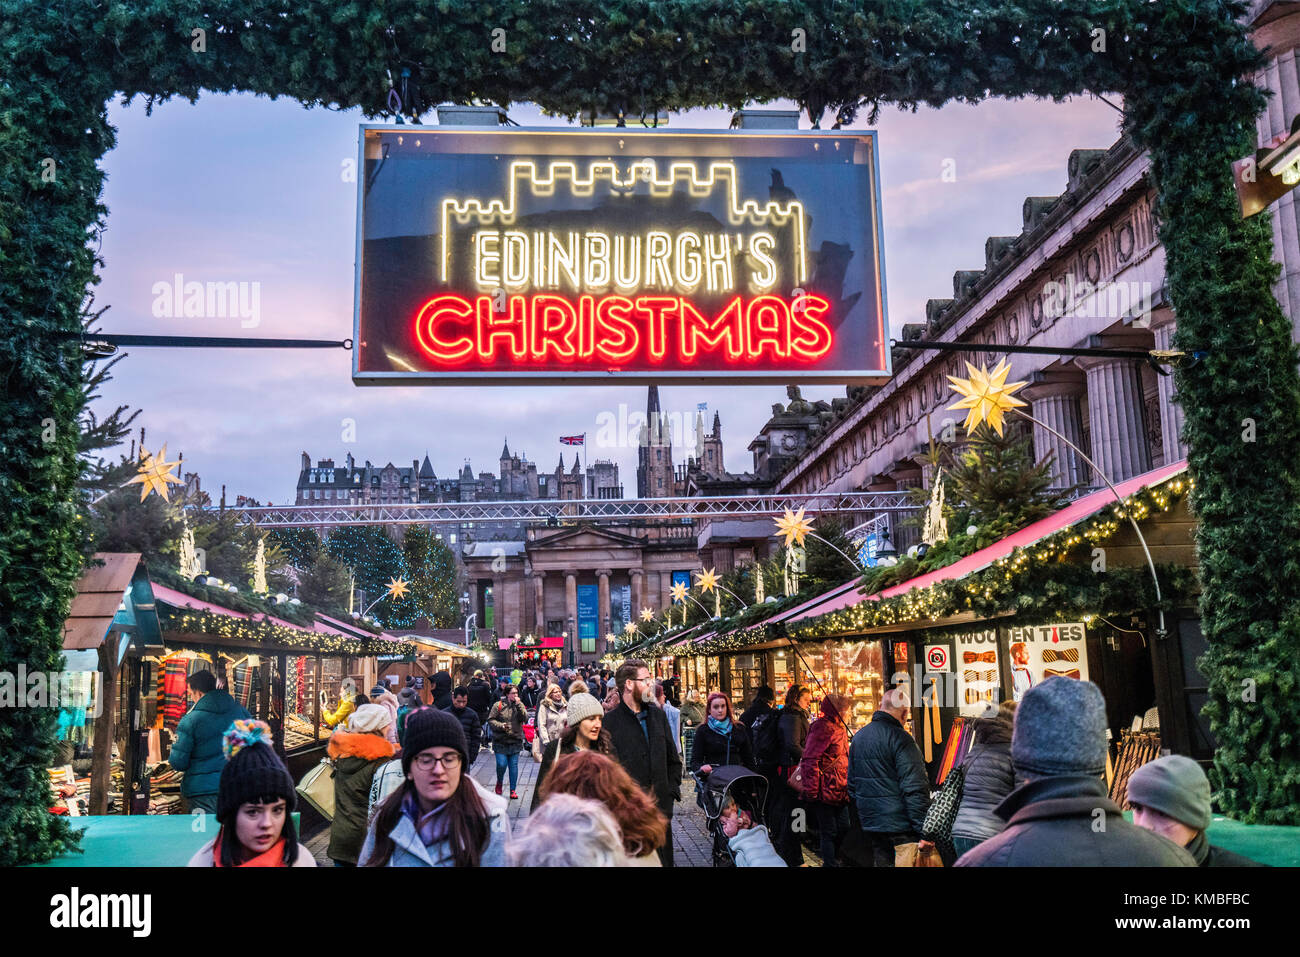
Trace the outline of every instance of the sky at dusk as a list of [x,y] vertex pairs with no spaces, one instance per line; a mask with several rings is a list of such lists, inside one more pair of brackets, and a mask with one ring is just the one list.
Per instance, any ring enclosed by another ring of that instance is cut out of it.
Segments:
[[[344,165],[355,160],[360,113],[304,109],[294,101],[210,94],[199,101],[163,103],[146,118],[142,101],[109,110],[120,144],[105,159],[108,218],[100,252],[106,262],[95,294],[104,332],[341,339],[352,336],[356,186],[343,178]],[[588,458],[615,460],[627,495],[635,495],[636,439],[605,448],[593,445],[602,424],[645,409],[646,387],[355,387],[347,351],[135,349],[116,367],[101,404],[140,407],[150,447],[185,453],[185,472],[198,471],[214,500],[221,487],[277,504],[292,502],[301,454],[406,465],[428,453],[438,476],[452,475],[469,459],[474,471],[495,471],[503,440],[550,473],[563,450],[568,467],[575,451],[558,444],[560,434],[588,433]],[[1118,136],[1118,113],[1096,99],[1080,98],[1063,104],[999,101],[911,113],[884,109],[878,123],[889,322],[895,334],[904,323],[924,321],[925,300],[951,297],[954,270],[982,268],[985,237],[1020,233],[1023,198],[1062,192],[1071,148],[1108,148]],[[770,387],[661,387],[662,408],[691,420],[699,402],[721,415],[727,469],[740,473],[753,467],[747,446],[786,390]],[[198,319],[154,317],[154,287],[180,273],[186,281],[259,283],[259,323],[247,329],[238,317]],[[695,111],[672,118],[671,128],[726,129],[731,116],[718,111]],[[524,126],[564,125],[531,107],[515,106],[509,117]],[[805,398],[844,396],[844,388],[806,387]],[[946,159],[955,161],[955,182],[941,180]],[[355,441],[345,442],[349,419],[355,423]]]

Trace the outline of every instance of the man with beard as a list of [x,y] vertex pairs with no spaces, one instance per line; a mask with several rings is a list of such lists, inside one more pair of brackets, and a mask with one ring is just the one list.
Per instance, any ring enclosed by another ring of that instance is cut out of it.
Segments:
[[[681,798],[682,761],[675,745],[667,717],[654,703],[654,682],[645,661],[628,658],[615,673],[615,684],[621,696],[618,704],[604,716],[604,727],[609,733],[619,762],[629,774],[654,799],[660,810],[671,822],[673,803]],[[673,866],[672,837],[658,851],[663,866]]]

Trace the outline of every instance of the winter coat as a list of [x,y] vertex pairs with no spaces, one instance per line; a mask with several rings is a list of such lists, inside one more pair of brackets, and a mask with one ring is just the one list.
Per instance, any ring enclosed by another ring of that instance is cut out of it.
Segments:
[[[411,819],[403,812],[390,834],[395,845],[387,867],[454,866],[449,843],[445,840],[426,847],[420,838]],[[510,823],[506,812],[508,804],[505,799],[492,793],[466,774],[461,776],[461,786],[473,786],[486,810],[489,824],[488,842],[481,852],[480,867],[506,867],[505,853],[510,837]],[[373,824],[367,829],[358,859],[362,862],[369,860],[377,840]]]
[[399,741],[397,730],[398,711],[400,707],[397,697],[390,692],[386,691],[380,695],[371,699],[371,703],[378,704],[388,709],[390,713],[390,723],[385,727],[384,736],[389,742],[396,745]]
[[1228,850],[1210,845],[1206,833],[1201,831],[1186,845],[1186,849],[1200,867],[1263,867],[1268,866]]
[[378,734],[348,732],[340,728],[330,737],[327,752],[334,765],[335,814],[331,824],[328,856],[335,860],[356,863],[361,845],[366,835],[370,788],[376,771],[394,757],[395,746]]
[[716,767],[728,765],[742,765],[751,769],[755,768],[749,731],[744,724],[733,721],[729,747],[728,738],[713,729],[707,722],[697,729],[695,734],[690,765],[690,771],[698,771],[700,767],[706,764]]
[[621,699],[617,706],[606,713],[603,726],[609,733],[618,761],[634,780],[654,799],[661,812],[671,819],[673,801],[680,800],[682,759],[671,739],[671,731],[663,711],[657,707],[646,704],[642,706],[647,711],[647,731],[643,733],[639,718]]
[[[571,742],[565,745],[558,736],[542,751],[542,760],[534,783],[530,811],[535,810],[539,803],[543,783],[549,771],[557,760],[557,743],[559,757],[578,752],[577,746]],[[617,756],[614,751],[608,735],[603,730],[595,745],[594,750],[617,761]]]
[[668,720],[673,740],[675,745],[680,753],[682,749],[681,732],[681,715],[680,710],[673,705],[665,696],[665,701],[662,708]]
[[779,727],[781,742],[781,755],[778,763],[782,768],[792,769],[798,765],[802,756],[810,725],[810,718],[808,712],[793,703],[785,706],[780,712]]
[[989,720],[978,725],[976,743],[964,761],[965,773],[962,798],[952,831],[953,836],[976,841],[982,841],[1002,833],[1007,823],[992,812],[1016,787],[1016,778],[1010,755],[1012,725],[1010,721]]
[[222,747],[222,738],[235,720],[249,719],[249,713],[225,691],[217,689],[206,693],[178,723],[175,738],[168,759],[170,766],[183,773],[181,794],[186,797],[218,793],[221,773],[226,763]]
[[492,707],[488,721],[492,731],[493,751],[497,754],[519,754],[523,749],[525,741],[523,728],[528,719],[527,712],[521,702],[515,702],[512,706],[508,700],[503,698]]
[[[192,857],[187,863],[187,867],[215,867],[213,848],[217,838],[215,837],[203,845]],[[299,842],[297,857],[292,867],[316,867],[317,864],[311,851],[304,845]]]
[[705,708],[702,703],[687,701],[682,704],[680,709],[682,720],[689,723],[693,726],[697,726],[704,723],[706,716]]
[[754,720],[760,715],[776,713],[769,702],[762,700],[756,700],[740,717],[740,723],[746,726],[752,733]]
[[537,732],[537,737],[543,749],[560,735],[566,729],[567,711],[567,703],[563,701],[557,705],[548,697],[542,699],[538,709],[535,723]]
[[445,710],[454,716],[460,721],[465,733],[468,750],[469,767],[472,767],[480,751],[482,732],[482,727],[479,717],[472,707],[457,710],[453,705]]
[[[1005,831],[976,846],[957,861],[958,867],[1003,866],[1044,866],[1165,867],[1196,866],[1193,856],[1162,836],[1129,823],[1108,796],[1105,784],[1098,778],[1082,775],[1068,775],[1034,779],[1018,787],[997,808],[995,813],[1009,823]],[[1104,811],[1104,819],[1095,814],[1098,809]]]
[[802,778],[801,791],[804,798],[835,806],[846,805],[849,799],[847,783],[849,762],[849,743],[847,731],[836,710],[829,702],[823,702],[823,713],[810,725],[799,766]]
[[452,705],[452,693],[453,685],[451,675],[445,671],[439,671],[433,675],[431,692],[433,699],[433,706],[440,710],[445,710]]
[[467,706],[478,714],[480,721],[485,720],[491,705],[492,689],[486,680],[479,678],[473,678],[467,687]]
[[897,718],[879,709],[867,725],[854,735],[849,754],[849,785],[863,830],[867,832],[920,834],[930,802],[929,782],[921,752]]
[[367,803],[367,829],[373,820],[376,810],[392,792],[400,788],[405,780],[405,774],[403,770],[401,758],[395,758],[381,766],[375,771],[370,788]]
[[355,695],[351,694],[344,694],[337,708],[333,711],[322,708],[321,715],[327,727],[334,728],[345,723],[347,718],[356,710]]
[[526,708],[531,709],[537,708],[542,689],[535,685],[530,688],[526,681],[523,686],[519,688],[519,695],[521,700]]
[[737,867],[787,867],[786,863],[776,852],[772,844],[767,828],[761,825],[755,825],[747,829],[743,829],[727,841]]

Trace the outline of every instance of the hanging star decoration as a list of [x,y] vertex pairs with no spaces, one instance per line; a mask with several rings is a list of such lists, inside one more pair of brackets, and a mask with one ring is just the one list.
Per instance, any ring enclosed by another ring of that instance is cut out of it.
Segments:
[[624,629],[626,633],[630,634],[636,631],[637,627],[634,623],[629,621],[625,625]]
[[1013,408],[1026,406],[1026,402],[1013,398],[1013,393],[1028,383],[1024,381],[1005,383],[1010,370],[1009,363],[1003,358],[990,373],[985,367],[977,368],[971,363],[965,363],[971,375],[967,380],[948,375],[954,390],[964,397],[949,406],[950,410],[968,410],[964,426],[969,432],[985,421],[999,436],[1003,435],[1003,416]]
[[797,513],[786,510],[783,517],[775,520],[777,528],[775,537],[785,537],[785,545],[788,549],[793,541],[803,546],[805,538],[812,530],[811,520],[804,517],[804,509],[800,508]]
[[640,614],[641,621],[650,622],[654,617],[654,613],[652,609],[647,607],[641,609]]
[[671,587],[671,593],[672,597],[675,602],[681,602],[685,600],[687,593],[687,588],[685,584],[678,582]]
[[713,568],[698,572],[698,579],[697,584],[706,592],[712,592],[718,584],[718,578]]
[[171,474],[171,470],[180,464],[180,461],[166,462],[166,446],[165,443],[156,457],[142,449],[141,454],[142,463],[138,469],[139,474],[125,484],[141,483],[142,487],[140,501],[144,502],[150,491],[156,491],[165,501],[169,501],[168,483],[183,484],[182,480]]
[[405,596],[409,588],[410,583],[399,577],[389,581],[387,585],[387,591],[390,598],[400,598]]

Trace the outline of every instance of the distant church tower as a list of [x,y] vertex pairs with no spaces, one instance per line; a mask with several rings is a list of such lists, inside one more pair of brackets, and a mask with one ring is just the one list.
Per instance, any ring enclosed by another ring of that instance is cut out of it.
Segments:
[[661,411],[657,386],[651,384],[648,391],[646,425],[642,427],[639,438],[637,478],[637,498],[669,497],[673,495],[675,474],[673,464],[671,427]]
[[[715,411],[712,427],[712,434],[702,436],[699,467],[704,474],[712,478],[722,478],[725,474],[720,418],[719,413]],[[702,427],[698,430],[702,433]]]

